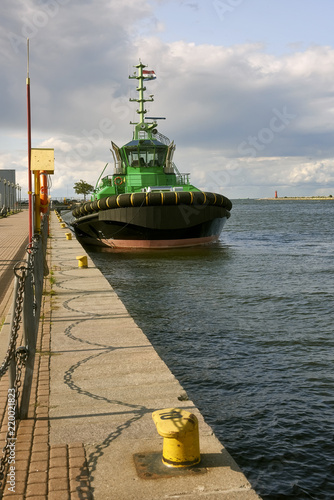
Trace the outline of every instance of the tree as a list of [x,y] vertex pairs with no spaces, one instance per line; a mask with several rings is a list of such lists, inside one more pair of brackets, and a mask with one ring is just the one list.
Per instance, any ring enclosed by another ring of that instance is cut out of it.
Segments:
[[86,195],[91,192],[93,191],[94,187],[81,179],[81,180],[75,183],[74,186],[74,190],[76,194],[83,194],[84,196],[84,201],[86,201]]

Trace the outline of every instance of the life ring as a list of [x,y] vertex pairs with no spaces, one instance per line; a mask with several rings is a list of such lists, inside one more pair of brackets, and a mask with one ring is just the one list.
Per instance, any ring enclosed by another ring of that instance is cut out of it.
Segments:
[[121,186],[119,185],[123,184],[124,180],[123,178],[118,176],[119,177],[115,177],[114,180],[114,184],[117,186]]

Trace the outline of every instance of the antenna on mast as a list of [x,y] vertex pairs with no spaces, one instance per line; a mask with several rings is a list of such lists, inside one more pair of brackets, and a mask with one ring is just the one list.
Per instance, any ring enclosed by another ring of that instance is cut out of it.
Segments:
[[29,38],[27,38],[27,79],[29,79]]
[[[129,99],[130,102],[139,102],[139,109],[136,110],[139,115],[139,123],[129,122],[135,126],[134,137],[135,141],[139,139],[139,133],[143,131],[150,135],[152,130],[157,124],[156,122],[152,123],[145,123],[144,116],[147,112],[144,106],[145,102],[154,102],[153,95],[154,94],[150,94],[149,99],[144,99],[144,92],[146,89],[143,82],[148,79],[153,79],[156,77],[148,78],[144,73],[142,69],[146,67],[140,60],[139,64],[135,66],[138,70],[138,76],[135,72],[133,76],[129,76],[130,79],[138,79],[138,85],[137,90],[139,94],[137,99]],[[146,72],[147,73],[155,73],[153,72]]]

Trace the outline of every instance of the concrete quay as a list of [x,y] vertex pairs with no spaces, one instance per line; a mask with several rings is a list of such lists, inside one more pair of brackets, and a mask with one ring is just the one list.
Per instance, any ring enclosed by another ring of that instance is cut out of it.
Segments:
[[[17,491],[13,494],[4,489],[4,498],[20,500],[27,498],[41,499],[152,500],[170,499],[251,500],[259,498],[235,462],[217,439],[192,402],[184,398],[185,392],[128,312],[116,293],[88,256],[88,268],[79,268],[77,257],[87,255],[76,239],[67,240],[64,234],[70,230],[62,227],[52,212],[48,256],[51,275],[46,279],[31,401],[28,419],[19,423],[17,445]],[[161,464],[162,439],[157,432],[152,417],[152,412],[164,408],[183,408],[195,414],[199,421],[201,463],[192,469],[171,469]],[[5,385],[2,379],[0,387],[0,405],[4,403]],[[0,441],[4,436],[6,419],[3,415]]]

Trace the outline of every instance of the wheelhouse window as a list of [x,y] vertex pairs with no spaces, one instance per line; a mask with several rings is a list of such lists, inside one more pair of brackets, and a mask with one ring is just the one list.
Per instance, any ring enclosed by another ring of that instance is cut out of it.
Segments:
[[125,149],[128,161],[128,164],[131,166],[139,166],[139,163],[138,158],[139,160],[138,149],[136,148],[127,148]]
[[125,147],[125,152],[127,157],[128,165],[134,167],[144,167],[163,166],[165,162],[167,152],[167,148],[164,146],[152,146],[150,147],[146,146],[136,147]]

